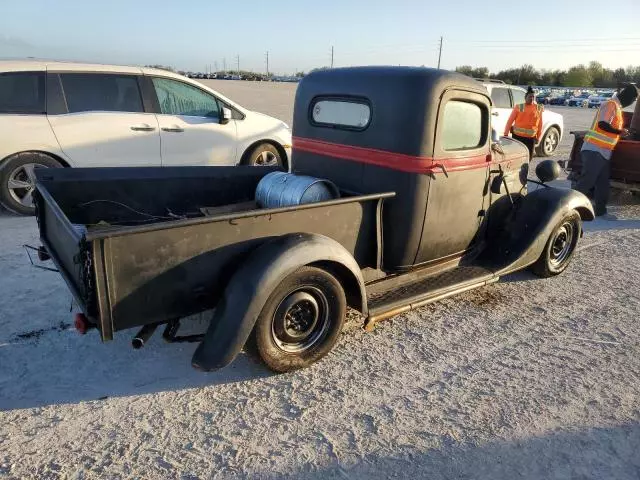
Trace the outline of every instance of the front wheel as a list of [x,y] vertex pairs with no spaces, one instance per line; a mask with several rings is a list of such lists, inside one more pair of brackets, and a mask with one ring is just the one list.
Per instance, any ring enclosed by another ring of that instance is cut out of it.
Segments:
[[553,230],[538,260],[532,265],[531,269],[535,275],[543,278],[547,278],[558,275],[566,269],[574,255],[577,244],[580,237],[582,224],[580,216],[575,210],[566,215],[556,226]]
[[269,143],[262,143],[258,145],[248,154],[246,162],[248,165],[255,166],[278,166],[282,167],[284,163],[280,153],[276,147]]
[[549,156],[555,151],[558,146],[560,139],[560,134],[559,130],[555,127],[550,127],[545,133],[540,143],[536,148],[536,152],[538,156]]
[[344,290],[336,278],[325,270],[313,267],[302,267],[284,279],[270,296],[260,314],[250,338],[248,350],[256,353],[271,370],[278,372],[287,372],[309,366],[328,354],[338,340],[344,322],[346,311],[346,300]]

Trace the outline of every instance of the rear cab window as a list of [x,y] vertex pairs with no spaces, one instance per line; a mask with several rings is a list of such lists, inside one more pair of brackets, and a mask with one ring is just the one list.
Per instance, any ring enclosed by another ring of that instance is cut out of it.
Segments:
[[508,88],[498,87],[493,87],[491,91],[491,98],[494,108],[511,108],[511,101]]
[[0,114],[42,114],[46,113],[45,72],[10,72],[8,73],[0,73]]
[[519,89],[511,89],[511,91],[513,99],[513,105],[517,105],[525,103],[525,92]]
[[61,73],[60,77],[69,113],[74,113],[94,111],[125,112],[144,112],[142,99],[136,75],[92,73]]
[[310,111],[310,120],[313,125],[333,128],[353,130],[364,130],[369,126],[371,119],[371,107],[368,100],[361,98],[318,97],[311,102]]

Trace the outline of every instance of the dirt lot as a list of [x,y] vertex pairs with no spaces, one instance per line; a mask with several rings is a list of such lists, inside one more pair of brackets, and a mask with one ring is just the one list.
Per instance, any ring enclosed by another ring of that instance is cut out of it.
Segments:
[[[353,320],[333,353],[310,370],[275,376],[243,356],[221,372],[202,374],[189,367],[194,345],[166,345],[156,336],[144,350],[132,351],[127,333],[102,346],[95,331],[83,338],[71,328],[70,295],[57,274],[31,268],[20,245],[38,243],[34,219],[0,215],[0,478],[331,478],[635,479],[640,478],[640,325],[637,320],[640,309],[640,206],[623,205],[612,208],[620,220],[588,223],[577,257],[562,277],[542,281],[525,272],[509,276],[496,285],[441,302],[383,323],[372,333],[364,333]],[[295,85],[213,82],[214,87],[250,108],[259,109],[290,122]],[[592,112],[560,108],[568,128],[585,127]],[[206,319],[199,319],[195,328],[203,329]]]

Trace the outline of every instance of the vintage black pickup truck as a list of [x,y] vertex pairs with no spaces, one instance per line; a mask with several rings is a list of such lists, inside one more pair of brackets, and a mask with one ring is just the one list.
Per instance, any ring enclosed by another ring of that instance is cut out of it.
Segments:
[[[228,365],[243,348],[261,358],[273,370],[283,372],[308,366],[328,353],[339,338],[348,306],[362,313],[367,330],[381,320],[443,298],[497,281],[501,276],[530,266],[543,278],[561,273],[568,266],[582,233],[582,221],[594,219],[589,199],[575,191],[539,185],[527,194],[528,151],[519,141],[491,136],[491,101],[481,83],[457,73],[423,68],[361,67],[316,72],[305,77],[296,90],[292,174],[322,179],[338,187],[335,197],[316,202],[263,207],[255,202],[256,189],[272,168],[239,167],[39,170],[35,199],[42,244],[41,257],[53,259],[81,309],[77,328],[97,327],[104,342],[118,331],[142,326],[133,344],[140,347],[158,325],[164,325],[166,341],[200,341],[191,361],[194,367],[208,371]],[[212,318],[205,335],[178,336],[179,320],[213,308]],[[543,182],[551,179],[554,164],[543,163],[536,171]]]

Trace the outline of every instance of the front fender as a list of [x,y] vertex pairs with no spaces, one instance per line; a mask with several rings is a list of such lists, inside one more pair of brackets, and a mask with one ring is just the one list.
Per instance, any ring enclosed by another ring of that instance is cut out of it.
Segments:
[[334,240],[318,234],[297,233],[279,237],[258,247],[237,270],[229,282],[203,340],[193,355],[192,364],[197,369],[209,371],[221,368],[229,364],[243,348],[265,303],[275,288],[290,274],[302,266],[320,262],[338,266],[350,272],[358,286],[363,315],[367,313],[366,296],[361,270],[353,257],[344,247]]
[[526,267],[534,263],[540,256],[553,230],[563,217],[572,211],[577,211],[583,221],[592,221],[595,217],[593,208],[588,198],[576,190],[543,187],[529,193],[522,197],[516,211],[508,218],[499,235],[489,239],[492,245],[490,258],[490,262],[498,275],[503,275]]

